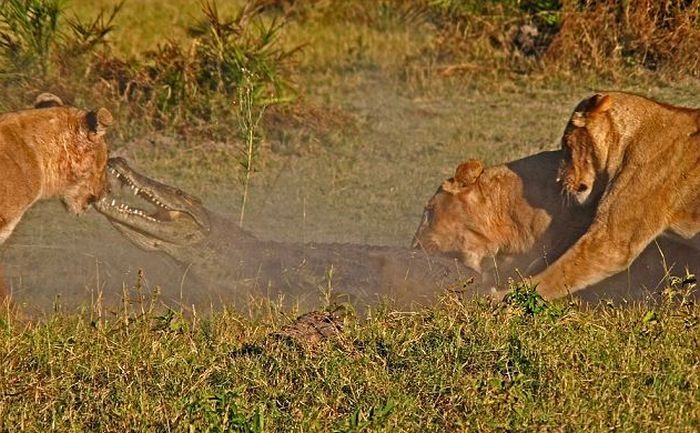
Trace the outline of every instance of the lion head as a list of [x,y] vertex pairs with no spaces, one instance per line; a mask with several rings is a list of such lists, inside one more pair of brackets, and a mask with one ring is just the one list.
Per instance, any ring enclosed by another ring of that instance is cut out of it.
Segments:
[[84,117],[83,131],[87,133],[79,136],[76,144],[78,149],[82,154],[81,158],[73,161],[72,174],[72,182],[63,195],[62,199],[68,209],[75,214],[83,213],[91,203],[102,198],[106,192],[106,168],[108,156],[108,146],[104,139],[108,126],[113,123],[113,118],[108,110],[101,108],[95,111],[87,112]]
[[425,207],[422,219],[412,242],[413,248],[421,248],[431,252],[457,253],[464,264],[477,271],[481,271],[481,263],[484,258],[497,252],[498,242],[494,235],[494,224],[496,219],[490,209],[489,198],[485,192],[482,176],[484,168],[481,162],[472,158],[457,167],[454,177],[445,180]]
[[[44,196],[60,196],[67,209],[73,214],[82,214],[91,203],[103,197],[106,192],[106,167],[108,156],[108,147],[104,137],[113,120],[111,113],[105,108],[87,112],[70,106],[64,106],[60,98],[50,93],[42,93],[36,99],[34,105],[37,115],[29,118],[29,122],[36,122],[38,130],[42,131],[41,144],[44,148],[40,152],[46,172],[45,177],[47,184],[44,192]],[[47,120],[53,127],[47,128]]]
[[562,185],[564,192],[580,204],[584,204],[588,202],[596,185],[596,178],[604,172],[612,129],[610,120],[606,114],[611,106],[611,100],[609,96],[597,94],[578,104],[565,129],[561,142],[563,157],[558,176],[558,180]]
[[413,247],[438,252],[458,255],[466,265],[485,275],[494,266],[507,265],[511,270],[521,266],[524,271],[547,265],[547,260],[553,260],[576,239],[590,222],[592,209],[562,206],[561,187],[555,180],[562,156],[562,151],[545,151],[511,162],[486,168],[479,161],[471,159],[459,165],[453,177],[444,181],[425,207],[422,220],[414,237]]

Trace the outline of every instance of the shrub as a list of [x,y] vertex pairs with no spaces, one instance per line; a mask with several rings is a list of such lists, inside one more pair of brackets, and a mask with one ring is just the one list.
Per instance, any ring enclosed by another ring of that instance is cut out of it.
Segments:
[[203,19],[187,30],[192,39],[187,45],[180,41],[167,41],[155,49],[145,53],[142,60],[124,60],[108,56],[102,57],[95,67],[96,78],[109,82],[115,99],[127,101],[129,108],[135,110],[136,117],[149,119],[156,128],[169,124],[206,124],[210,129],[212,120],[229,119],[238,112],[240,89],[244,86],[250,91],[253,105],[257,107],[273,105],[293,100],[293,88],[287,77],[288,61],[297,50],[285,50],[279,45],[278,36],[286,21],[276,19],[266,20],[262,14],[264,1],[247,2],[234,18],[224,18],[219,14],[215,1],[202,2]]
[[700,0],[632,0],[622,3],[610,0],[600,1],[570,1],[565,2],[561,26],[546,54],[546,62],[573,70],[588,69],[601,73],[614,73],[629,67],[639,67],[651,71],[671,72],[675,78],[686,75],[700,77],[700,57],[697,50],[700,45]]
[[[45,78],[50,75],[61,74],[74,70],[78,66],[86,66],[83,56],[93,52],[98,46],[106,43],[106,37],[113,29],[113,21],[122,4],[116,6],[108,13],[104,9],[91,21],[85,22],[75,17],[64,17],[64,0],[4,0],[0,5],[0,64],[4,73],[2,78],[25,79]],[[66,27],[60,24],[65,18]]]

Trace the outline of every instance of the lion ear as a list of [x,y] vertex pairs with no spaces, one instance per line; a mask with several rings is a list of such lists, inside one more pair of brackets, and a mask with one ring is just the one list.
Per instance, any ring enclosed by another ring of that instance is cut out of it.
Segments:
[[483,172],[484,170],[483,164],[479,160],[473,159],[469,159],[458,166],[455,173],[454,180],[462,186],[467,186],[474,183]]
[[113,124],[113,116],[106,108],[101,108],[96,111],[91,111],[86,114],[86,121],[89,132],[90,139],[93,140],[100,138],[107,132],[107,128]]
[[584,102],[586,106],[584,111],[575,111],[571,119],[573,126],[581,128],[586,127],[587,121],[591,116],[603,113],[609,110],[612,106],[612,98],[608,95],[596,94]]
[[455,195],[461,192],[467,187],[475,183],[484,170],[482,163],[478,160],[474,159],[470,159],[458,165],[454,177],[444,181],[441,187],[442,190]]
[[51,93],[44,92],[46,93],[42,93],[36,97],[33,105],[36,109],[53,107],[60,106],[64,105],[62,100],[57,96]]
[[608,95],[596,94],[594,97],[594,104],[593,108],[588,112],[591,114],[597,114],[605,112],[609,110],[612,106],[612,98]]
[[583,113],[579,112],[574,112],[574,113],[571,119],[572,124],[576,127],[581,128],[585,127],[586,125],[586,119]]

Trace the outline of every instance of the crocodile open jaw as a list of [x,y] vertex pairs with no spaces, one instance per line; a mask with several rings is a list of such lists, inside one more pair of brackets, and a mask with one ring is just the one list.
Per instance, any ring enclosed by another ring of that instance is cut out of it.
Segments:
[[[208,214],[198,199],[185,193],[178,189],[151,179],[132,170],[123,158],[111,158],[108,163],[108,174],[112,182],[122,186],[122,190],[132,193],[130,197],[118,196],[113,187],[108,195],[94,204],[95,208],[104,215],[123,233],[133,241],[144,247],[151,246],[157,240],[178,244],[188,244],[205,237],[209,229]],[[144,204],[151,206],[151,210],[142,209]],[[144,239],[149,239],[149,245],[143,245]],[[130,203],[135,200],[140,201],[138,205]]]

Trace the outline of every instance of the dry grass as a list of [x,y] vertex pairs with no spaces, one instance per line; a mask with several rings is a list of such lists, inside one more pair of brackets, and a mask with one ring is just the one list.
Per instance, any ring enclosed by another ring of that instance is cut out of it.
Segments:
[[575,74],[587,70],[617,78],[631,70],[640,73],[647,71],[658,72],[672,79],[679,79],[685,76],[700,77],[700,56],[697,51],[700,44],[700,0],[687,1],[671,0],[658,1],[650,0],[632,0],[621,4],[615,1],[588,2],[585,8],[580,7],[578,1],[565,2],[561,27],[545,55],[546,62],[555,66],[562,66]]

